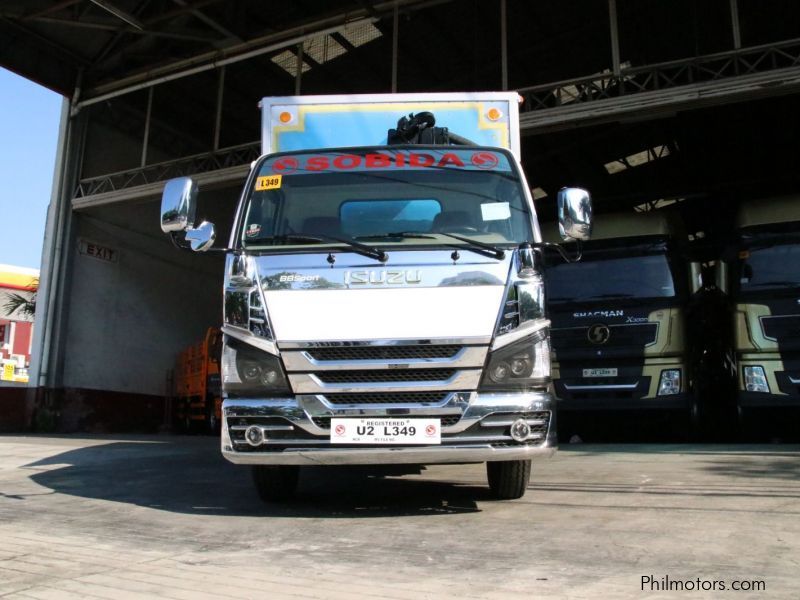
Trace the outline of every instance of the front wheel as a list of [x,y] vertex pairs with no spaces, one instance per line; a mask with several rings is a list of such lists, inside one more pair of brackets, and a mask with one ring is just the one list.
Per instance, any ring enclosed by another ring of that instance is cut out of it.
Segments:
[[497,461],[487,462],[487,477],[490,490],[494,498],[503,500],[520,498],[524,495],[530,479],[531,465],[531,460],[518,460],[514,461]]
[[277,502],[289,500],[293,498],[295,494],[299,477],[299,466],[269,466],[257,465],[252,467],[252,474],[254,483],[259,496],[263,502]]

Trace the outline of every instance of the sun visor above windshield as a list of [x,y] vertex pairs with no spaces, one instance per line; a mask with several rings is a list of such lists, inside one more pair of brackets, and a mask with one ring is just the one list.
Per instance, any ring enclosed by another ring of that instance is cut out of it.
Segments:
[[450,94],[382,94],[335,96],[268,97],[262,100],[262,154],[318,148],[333,148],[388,145],[387,131],[396,126],[399,119],[412,113],[431,112],[435,115],[437,127],[446,127],[451,132],[482,146],[506,148],[520,159],[519,137],[518,94],[511,92],[477,92]]

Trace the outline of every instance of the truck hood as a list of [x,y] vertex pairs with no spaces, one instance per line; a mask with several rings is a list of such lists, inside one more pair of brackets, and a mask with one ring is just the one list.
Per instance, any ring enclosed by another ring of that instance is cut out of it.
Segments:
[[373,340],[383,339],[482,338],[490,339],[494,332],[508,277],[512,252],[500,261],[459,248],[460,258],[454,264],[450,251],[389,251],[390,257],[386,264],[351,253],[336,253],[334,265],[328,263],[328,253],[259,256],[255,258],[256,273],[263,291],[267,310],[277,342]]

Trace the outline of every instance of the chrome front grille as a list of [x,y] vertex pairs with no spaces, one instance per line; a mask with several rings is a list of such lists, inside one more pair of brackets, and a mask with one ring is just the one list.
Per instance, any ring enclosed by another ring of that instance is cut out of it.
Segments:
[[[379,340],[374,342],[356,341],[331,342],[321,347],[313,343],[292,342],[281,348],[281,356],[294,394],[321,394],[332,397],[328,404],[371,404],[397,403],[394,398],[380,397],[379,394],[424,394],[416,399],[412,396],[398,401],[405,404],[437,402],[443,398],[426,395],[477,390],[488,349],[487,345],[447,339],[437,344],[435,340],[405,341]],[[364,394],[362,401],[355,398],[351,394]]]
[[307,349],[307,354],[316,361],[345,361],[368,360],[393,360],[416,359],[451,358],[461,350],[462,346],[458,345],[418,345],[413,346],[344,346]]
[[325,400],[329,403],[335,405],[362,404],[437,404],[443,402],[448,396],[450,392],[402,392],[398,393],[363,393],[341,394],[325,394]]
[[454,369],[406,369],[402,370],[364,370],[342,371],[323,371],[316,374],[317,378],[324,383],[368,383],[391,382],[438,381],[445,381],[451,378],[455,373]]

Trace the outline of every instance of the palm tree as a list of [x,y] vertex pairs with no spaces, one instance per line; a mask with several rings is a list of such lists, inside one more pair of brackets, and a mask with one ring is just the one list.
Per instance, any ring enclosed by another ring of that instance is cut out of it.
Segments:
[[39,278],[33,278],[30,283],[26,288],[27,294],[11,293],[7,293],[6,302],[3,307],[7,316],[12,316],[15,312],[23,316],[33,317],[35,315],[36,301],[36,293],[38,289],[39,282]]

